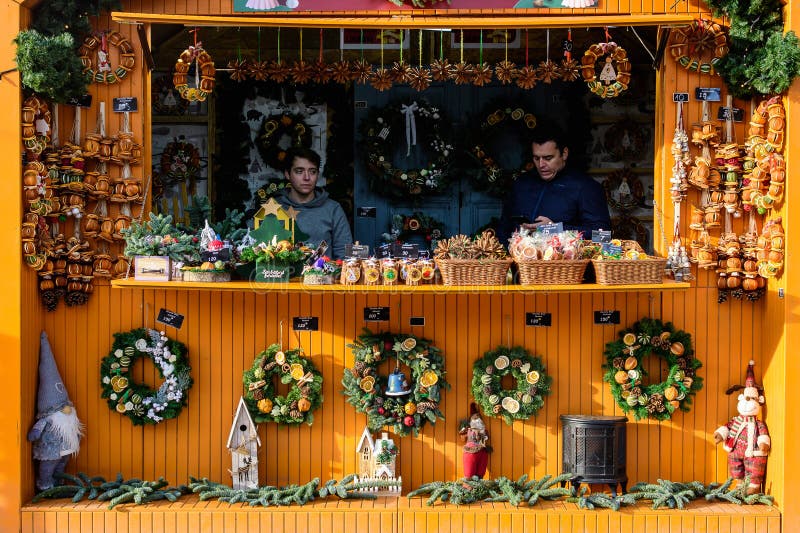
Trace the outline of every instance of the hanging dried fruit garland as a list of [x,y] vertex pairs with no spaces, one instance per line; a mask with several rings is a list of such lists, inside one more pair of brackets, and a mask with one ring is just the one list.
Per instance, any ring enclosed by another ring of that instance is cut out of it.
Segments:
[[[216,72],[213,60],[209,53],[202,48],[202,43],[197,42],[195,46],[191,46],[182,52],[174,67],[173,82],[175,88],[186,101],[204,101],[213,92],[215,85],[215,76]],[[192,63],[196,63],[196,70],[195,77],[197,81],[197,87],[189,87],[188,76]]]
[[[313,412],[321,406],[323,377],[310,360],[304,357],[301,349],[282,350],[279,344],[273,344],[257,355],[252,367],[244,372],[243,379],[245,389],[244,398],[255,423],[272,422],[284,425],[312,424],[314,419]],[[285,385],[290,385],[290,391],[284,396],[277,395],[273,381],[276,377]]]
[[[535,415],[544,405],[544,396],[550,394],[552,378],[546,374],[544,365],[540,358],[533,356],[522,347],[509,348],[501,346],[493,351],[489,351],[474,363],[472,377],[472,395],[486,416],[502,417],[509,426],[516,420],[526,420]],[[503,389],[502,380],[507,375],[511,375],[517,383],[513,389]]]
[[[672,31],[670,49],[673,57],[682,67],[690,71],[706,74],[716,74],[715,66],[728,52],[727,35],[723,28],[715,22],[699,20],[695,20],[689,25]],[[704,61],[703,56],[713,56],[710,60]]]
[[[85,38],[78,52],[84,68],[84,74],[89,82],[112,84],[122,81],[135,66],[135,55],[133,47],[126,37],[115,31],[109,31],[96,35],[91,35]],[[115,68],[112,67],[109,55],[109,44],[118,50],[119,65]],[[97,65],[93,62],[97,56]]]
[[[448,123],[439,109],[424,102],[414,102],[407,103],[396,102],[372,111],[361,123],[362,150],[364,161],[372,176],[372,186],[375,191],[388,196],[403,197],[443,192],[450,182],[449,170],[455,154],[454,147],[444,131],[444,125]],[[405,147],[405,157],[409,159],[416,146],[424,147],[428,159],[422,168],[399,168],[394,166],[394,160],[401,158],[397,153],[397,147]]]
[[[359,412],[366,414],[368,426],[372,432],[388,426],[400,437],[413,432],[415,437],[427,423],[435,424],[436,419],[445,419],[439,407],[441,390],[451,388],[445,379],[444,360],[440,350],[431,344],[429,340],[405,334],[395,334],[388,332],[374,333],[367,329],[348,346],[352,349],[355,359],[353,368],[345,368],[342,383],[347,400]],[[412,381],[399,393],[393,393],[386,376],[378,375],[378,366],[387,361],[396,368],[401,366],[410,368]]]
[[[602,366],[606,370],[603,379],[611,384],[611,392],[618,406],[626,413],[633,411],[635,419],[650,418],[667,421],[677,409],[688,411],[693,397],[702,388],[702,378],[697,376],[697,371],[703,365],[694,355],[690,335],[682,330],[676,330],[671,323],[663,324],[660,320],[643,318],[632,327],[620,332],[618,340],[607,343],[605,349],[606,364]],[[663,382],[646,385],[642,381],[648,376],[641,363],[647,355],[656,355],[668,365],[667,377]]]

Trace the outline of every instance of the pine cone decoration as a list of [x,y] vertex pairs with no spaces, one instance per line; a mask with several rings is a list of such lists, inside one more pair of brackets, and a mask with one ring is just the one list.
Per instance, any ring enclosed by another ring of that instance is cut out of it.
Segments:
[[513,368],[518,368],[522,366],[522,361],[518,359],[514,359],[513,361],[512,359],[511,366]]
[[401,62],[394,62],[394,63],[391,69],[391,74],[394,82],[400,84],[409,83],[409,75],[411,71],[410,65],[404,61]]
[[495,77],[504,85],[512,83],[518,72],[515,63],[505,60],[499,63],[498,63],[495,69]]
[[491,66],[487,63],[483,63],[475,66],[474,71],[472,83],[477,86],[483,86],[487,84],[491,83],[493,75],[493,70]]
[[274,60],[269,63],[268,72],[271,79],[276,82],[279,83],[286,81],[290,74],[291,69],[284,61],[280,60]]
[[430,66],[430,70],[433,80],[438,81],[447,81],[452,78],[454,71],[454,66],[450,64],[447,59],[442,59],[433,61]]
[[631,395],[636,396],[640,396],[642,393],[642,389],[639,387],[633,387],[631,390]]
[[289,416],[293,419],[299,420],[303,418],[303,416],[301,412],[297,409],[293,409],[289,411]]
[[488,365],[485,370],[485,373],[488,375],[492,375],[494,371],[494,366],[492,365]]
[[613,359],[612,364],[613,368],[614,368],[618,370],[622,370],[624,367],[624,359],[621,357],[617,357]]
[[265,371],[270,371],[277,366],[277,363],[275,361],[271,361],[273,362],[270,362],[263,367]]
[[264,399],[264,393],[261,389],[257,389],[252,392],[252,397],[256,400],[260,400]]
[[492,389],[489,385],[483,387],[483,393],[488,396],[492,394]]
[[332,74],[331,68],[328,64],[321,60],[317,60],[312,66],[312,77],[313,81],[319,84],[324,84],[331,80]]
[[551,84],[555,80],[559,78],[558,66],[553,61],[548,59],[548,60],[541,62],[536,70],[536,75],[539,80],[547,84]]
[[474,76],[474,67],[470,63],[460,62],[455,65],[453,72],[452,77],[456,84],[460,85],[463,84],[470,84]]
[[580,72],[580,67],[579,63],[575,60],[571,60],[563,59],[559,69],[561,80],[566,82],[570,82],[578,80],[581,77]]
[[472,254],[471,249],[472,249],[470,237],[461,234],[452,237],[448,240],[449,254],[449,258],[454,259],[472,259]]
[[431,73],[426,69],[421,67],[417,67],[411,69],[408,75],[408,84],[417,91],[421,92],[426,90],[430,86],[431,80]]
[[527,393],[531,396],[536,396],[538,389],[536,386],[533,385],[529,387]]
[[289,405],[290,410],[293,410],[298,409],[298,402],[299,401],[295,400]]
[[502,408],[501,405],[497,404],[493,406],[492,411],[494,414],[498,414],[500,413]]
[[486,230],[471,244],[471,254],[474,259],[501,259],[506,256],[506,252],[502,245],[495,236],[494,232]]
[[381,92],[390,89],[393,84],[393,77],[391,71],[384,68],[380,68],[373,72],[370,78],[370,83],[372,87]]
[[300,61],[296,61],[291,69],[291,74],[292,78],[296,84],[305,84],[310,80],[314,72],[313,68],[307,61],[302,60]]
[[249,63],[248,74],[254,80],[259,81],[263,81],[269,78],[269,61],[258,61]]
[[331,79],[337,83],[341,84],[345,84],[352,80],[353,72],[352,67],[348,61],[344,60],[336,62],[330,66]]
[[365,368],[366,368],[366,364],[362,361],[357,361],[354,365],[354,369],[353,373],[357,376],[359,377],[363,377],[362,374]]
[[529,90],[535,87],[537,79],[536,74],[535,68],[531,66],[526,66],[519,69],[517,75],[516,82],[519,87],[526,90]]
[[440,239],[434,252],[434,258],[442,260],[443,259],[450,259],[449,239]]
[[45,306],[48,311],[54,311],[57,307],[58,301],[58,297],[55,290],[47,290],[42,292],[40,297],[42,302]]
[[227,67],[231,69],[230,76],[231,80],[239,82],[245,81],[247,77],[248,73],[248,63],[246,59],[242,60],[232,60],[228,62]]
[[364,84],[370,81],[373,73],[372,66],[373,65],[362,59],[353,63],[350,78],[358,83]]
[[427,401],[423,401],[418,403],[417,404],[417,412],[421,414],[425,413],[426,411],[430,410],[432,411],[436,409],[436,403]]

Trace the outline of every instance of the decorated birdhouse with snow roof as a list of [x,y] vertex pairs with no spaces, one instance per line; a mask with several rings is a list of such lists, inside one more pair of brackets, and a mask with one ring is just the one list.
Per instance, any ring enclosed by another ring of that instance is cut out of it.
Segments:
[[398,496],[402,490],[402,479],[396,476],[396,462],[398,450],[393,440],[389,438],[388,433],[384,432],[379,439],[375,440],[366,426],[359,440],[356,450],[358,457],[359,473],[356,482],[380,482],[372,491],[378,496]]
[[260,440],[257,433],[257,428],[242,397],[239,402],[230,431],[227,443],[227,447],[231,454],[232,465],[230,471],[232,478],[232,485],[234,489],[250,489],[259,487],[258,470],[258,450],[260,446]]

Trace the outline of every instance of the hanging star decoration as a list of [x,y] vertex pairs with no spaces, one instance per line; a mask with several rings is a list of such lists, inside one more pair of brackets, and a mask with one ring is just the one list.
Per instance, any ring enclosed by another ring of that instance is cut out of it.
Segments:
[[504,85],[511,84],[516,77],[518,72],[515,63],[505,60],[496,65],[495,72],[495,77]]
[[354,62],[352,65],[351,79],[359,83],[363,84],[368,83],[373,73],[372,65],[365,60],[361,59]]
[[535,67],[527,65],[519,69],[516,80],[517,85],[522,89],[529,90],[536,86],[537,79]]
[[312,66],[313,68],[312,77],[315,82],[321,84],[327,83],[331,79],[332,75],[332,70],[330,66],[322,60],[317,60]]
[[314,71],[312,66],[304,60],[296,61],[291,69],[291,76],[295,83],[300,84],[306,84],[311,78]]
[[229,61],[227,65],[230,70],[230,79],[239,82],[245,81],[247,77],[248,67],[248,61],[245,59],[241,59],[237,60],[233,60]]
[[330,65],[331,79],[337,83],[341,84],[345,84],[353,80],[352,73],[352,68],[348,60],[336,61],[331,67]]
[[563,59],[559,70],[562,81],[568,82],[577,81],[580,77],[580,65],[576,60],[570,59]]
[[430,70],[433,80],[438,81],[449,81],[453,75],[454,67],[446,58],[438,59],[433,61],[430,66]]
[[272,80],[278,83],[286,81],[290,74],[290,67],[282,60],[275,60],[269,63],[269,75]]
[[453,73],[452,78],[457,85],[467,84],[471,83],[474,76],[474,69],[473,65],[462,61],[455,65]]
[[390,89],[393,84],[393,77],[391,71],[384,68],[380,68],[373,72],[370,78],[370,83],[372,87],[379,91],[384,91]]
[[430,86],[431,80],[431,72],[422,67],[416,67],[411,69],[408,78],[409,78],[408,82],[411,87],[417,91],[424,91]]
[[391,74],[395,83],[401,84],[408,83],[411,69],[410,65],[404,61],[400,61],[394,63],[391,69]]
[[552,60],[548,59],[545,61],[540,62],[536,70],[536,75],[539,80],[546,84],[550,84],[559,78],[558,66]]
[[269,61],[251,61],[249,65],[248,72],[250,76],[253,80],[260,81],[265,81],[269,76]]
[[483,86],[490,83],[493,77],[493,70],[491,66],[487,63],[483,63],[475,65],[473,74],[473,78],[472,83],[476,86]]

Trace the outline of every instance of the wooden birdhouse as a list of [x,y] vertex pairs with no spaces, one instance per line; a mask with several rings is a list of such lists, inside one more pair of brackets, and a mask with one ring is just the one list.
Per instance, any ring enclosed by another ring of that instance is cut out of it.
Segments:
[[371,478],[373,475],[374,464],[373,460],[374,446],[373,438],[366,426],[358,443],[356,451],[358,456],[359,471],[359,477],[364,478]]
[[258,470],[258,450],[261,444],[257,432],[256,425],[251,417],[243,398],[240,398],[230,431],[227,443],[227,447],[231,454],[232,465],[230,471],[232,478],[232,485],[234,489],[250,489],[259,487]]

